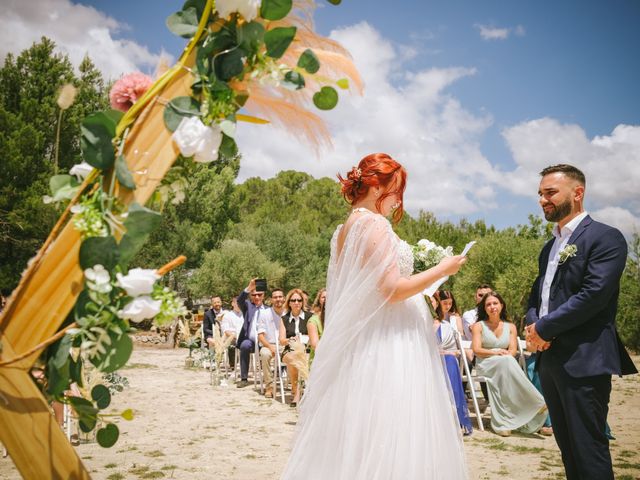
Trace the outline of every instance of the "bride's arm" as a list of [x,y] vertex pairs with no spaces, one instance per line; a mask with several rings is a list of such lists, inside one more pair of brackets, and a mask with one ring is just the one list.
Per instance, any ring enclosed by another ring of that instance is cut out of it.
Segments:
[[403,277],[398,277],[396,281],[395,288],[389,300],[393,302],[401,301],[411,297],[421,292],[440,278],[457,273],[460,268],[466,261],[466,256],[457,255],[459,256],[445,257],[439,264],[425,271],[411,276],[407,278]]

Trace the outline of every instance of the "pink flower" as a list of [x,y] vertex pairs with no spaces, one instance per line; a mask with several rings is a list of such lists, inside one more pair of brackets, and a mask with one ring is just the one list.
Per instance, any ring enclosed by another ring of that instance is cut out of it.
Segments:
[[111,107],[118,110],[125,112],[148,90],[153,83],[152,78],[139,72],[135,72],[122,76],[113,86],[109,95]]

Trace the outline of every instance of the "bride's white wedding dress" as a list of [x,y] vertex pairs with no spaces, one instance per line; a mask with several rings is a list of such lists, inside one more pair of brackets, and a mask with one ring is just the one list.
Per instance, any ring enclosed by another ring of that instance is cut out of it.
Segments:
[[342,225],[335,231],[331,244],[331,257],[328,271],[326,317],[324,333],[316,351],[305,395],[301,403],[298,427],[291,454],[282,476],[286,480],[328,480],[455,479],[468,478],[460,429],[447,386],[429,311],[421,294],[395,304],[387,301],[399,276],[409,276],[414,268],[411,247],[397,237],[384,217],[359,208],[349,221],[343,245],[337,245]]

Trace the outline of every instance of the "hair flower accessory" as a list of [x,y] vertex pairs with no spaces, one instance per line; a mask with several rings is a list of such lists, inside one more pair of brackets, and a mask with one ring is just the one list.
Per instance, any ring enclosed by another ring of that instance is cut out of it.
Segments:
[[358,167],[356,167],[354,166],[351,171],[350,173],[354,180],[358,181],[359,182],[361,180],[362,176],[362,170]]
[[561,265],[566,262],[569,258],[577,256],[576,255],[578,250],[576,245],[574,244],[567,244],[559,253],[559,260],[558,264]]

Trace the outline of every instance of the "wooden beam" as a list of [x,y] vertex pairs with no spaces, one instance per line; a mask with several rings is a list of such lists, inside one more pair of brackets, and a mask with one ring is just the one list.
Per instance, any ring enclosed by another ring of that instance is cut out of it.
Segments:
[[[89,479],[90,475],[53,416],[44,398],[28,372],[16,366],[0,367],[0,439],[8,451],[18,470],[25,479]],[[16,355],[6,337],[2,337],[3,356],[10,358]]]

